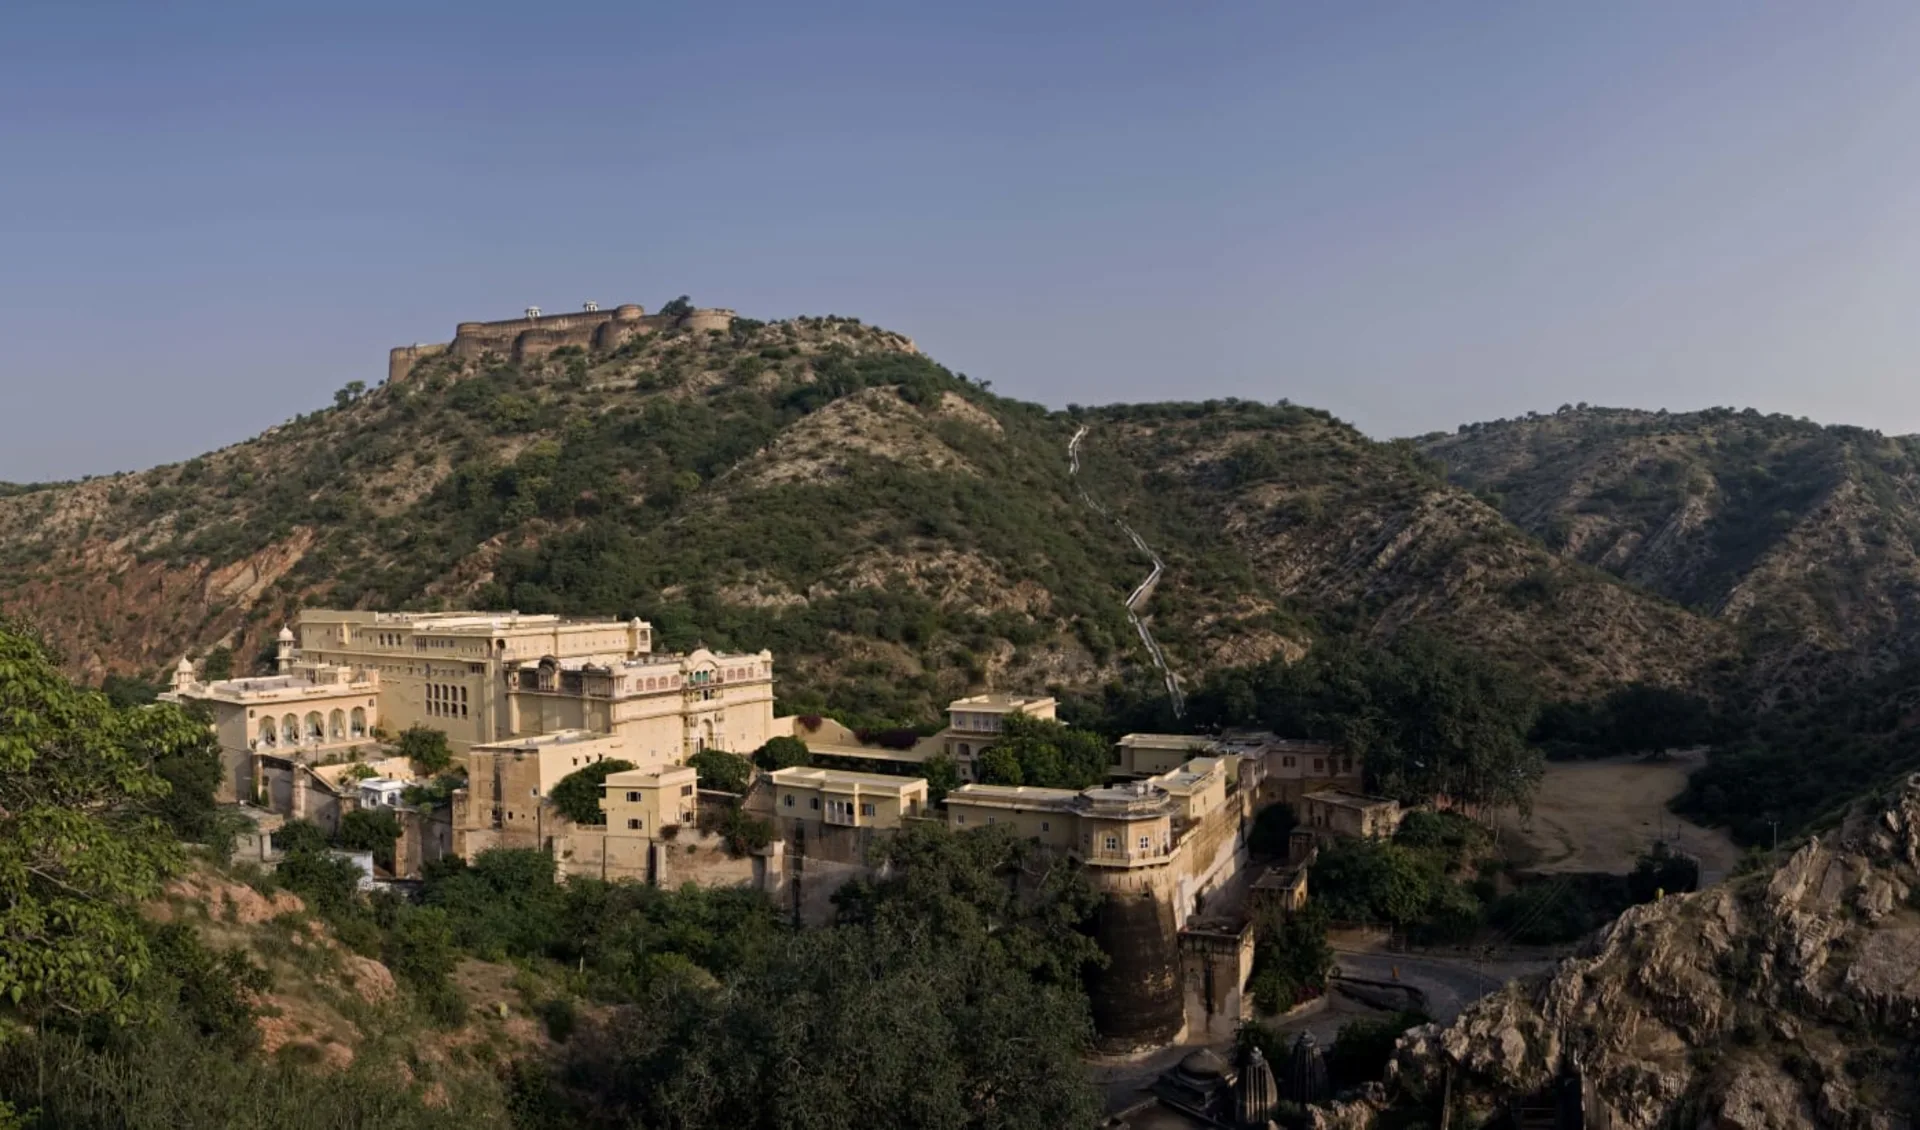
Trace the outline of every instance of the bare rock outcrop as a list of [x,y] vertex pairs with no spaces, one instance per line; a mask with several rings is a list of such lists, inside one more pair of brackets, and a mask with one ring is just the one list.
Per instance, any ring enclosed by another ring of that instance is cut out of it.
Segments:
[[1451,1027],[1425,1026],[1403,1037],[1387,1079],[1393,1106],[1436,1106],[1445,1091],[1475,1112],[1491,1113],[1506,1103],[1569,1088],[1578,1089],[1589,1127],[1630,1130],[1677,1126],[1748,1130],[1799,1127],[1911,1127],[1920,1103],[1920,898],[1920,774],[1889,796],[1854,810],[1837,830],[1796,850],[1774,873],[1745,875],[1719,887],[1631,909],[1548,976],[1515,983],[1471,1008]]

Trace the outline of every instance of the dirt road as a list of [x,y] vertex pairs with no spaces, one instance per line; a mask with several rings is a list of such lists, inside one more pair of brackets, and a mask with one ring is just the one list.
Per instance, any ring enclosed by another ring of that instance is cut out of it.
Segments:
[[1529,821],[1522,822],[1511,810],[1502,814],[1503,835],[1511,835],[1538,857],[1528,867],[1545,872],[1627,872],[1655,839],[1664,839],[1701,860],[1703,885],[1723,879],[1740,857],[1740,850],[1720,831],[1700,827],[1667,811],[1666,802],[1683,791],[1688,775],[1704,761],[1703,753],[1689,752],[1658,761],[1623,758],[1549,763]]

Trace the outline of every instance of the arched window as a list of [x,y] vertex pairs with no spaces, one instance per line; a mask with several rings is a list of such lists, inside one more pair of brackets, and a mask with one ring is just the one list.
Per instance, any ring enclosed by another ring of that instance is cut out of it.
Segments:
[[323,741],[325,737],[324,723],[322,715],[317,711],[307,713],[305,720],[305,737],[307,741],[318,742]]
[[349,734],[355,738],[361,738],[366,736],[367,731],[365,710],[356,706],[351,712]]
[[286,714],[281,721],[281,739],[284,745],[297,745],[299,741],[299,722],[296,716],[292,714]]
[[346,721],[344,712],[337,708],[330,712],[328,723],[328,734],[330,739],[336,741],[346,739]]
[[262,718],[259,724],[259,743],[266,746],[277,746],[277,723],[273,717]]

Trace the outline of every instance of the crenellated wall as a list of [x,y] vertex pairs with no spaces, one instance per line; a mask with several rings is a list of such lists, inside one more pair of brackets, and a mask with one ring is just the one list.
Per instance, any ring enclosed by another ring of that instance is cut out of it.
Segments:
[[697,309],[683,315],[648,314],[638,304],[623,304],[608,310],[579,311],[495,321],[459,323],[451,343],[400,347],[390,351],[389,381],[404,379],[421,360],[447,352],[462,360],[475,360],[491,352],[521,362],[540,359],[567,345],[598,352],[610,352],[638,337],[673,328],[701,331],[728,330],[736,316],[733,310],[718,308]]

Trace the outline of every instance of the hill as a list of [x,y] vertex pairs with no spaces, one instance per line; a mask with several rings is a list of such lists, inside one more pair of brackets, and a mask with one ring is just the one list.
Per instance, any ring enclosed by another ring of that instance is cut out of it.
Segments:
[[438,354],[370,392],[351,385],[328,407],[206,456],[143,472],[19,490],[0,499],[0,608],[36,626],[77,674],[159,675],[181,654],[231,646],[245,670],[299,605],[488,608],[648,616],[663,646],[773,647],[781,657],[785,705],[900,720],[927,718],[946,697],[984,686],[1085,691],[1144,674],[1145,654],[1120,603],[1150,565],[1120,529],[1081,499],[1068,475],[1067,441],[1085,425],[1082,485],[1135,527],[1169,566],[1147,612],[1181,678],[1302,650],[1324,632],[1386,633],[1429,622],[1533,671],[1556,693],[1579,696],[1625,680],[1685,681],[1727,647],[1714,623],[1540,546],[1405,443],[1379,444],[1317,410],[1228,401],[1052,411],[1000,397],[927,359],[905,337],[840,317],[737,321],[727,330],[668,330],[601,353],[566,347],[524,364]]
[[1763,701],[1829,693],[1848,679],[1920,656],[1920,447],[1920,439],[1726,409],[1683,414],[1582,408],[1464,427],[1456,434],[1424,437],[1420,450],[1445,463],[1452,481],[1497,503],[1505,515],[1567,560],[1594,566],[1720,621],[1740,635],[1754,662],[1754,686]]

